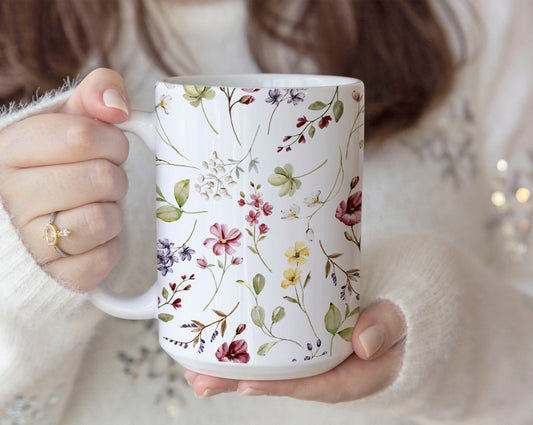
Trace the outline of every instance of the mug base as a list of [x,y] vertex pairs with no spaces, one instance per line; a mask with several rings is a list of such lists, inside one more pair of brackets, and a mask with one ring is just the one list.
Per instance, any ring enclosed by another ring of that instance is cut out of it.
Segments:
[[313,362],[284,365],[284,366],[263,365],[237,364],[228,362],[217,364],[195,360],[190,362],[186,359],[173,357],[181,366],[194,372],[206,375],[228,379],[243,380],[282,380],[303,378],[321,374],[327,372],[344,361],[350,354],[343,356],[336,356],[326,360],[322,359],[318,362]]

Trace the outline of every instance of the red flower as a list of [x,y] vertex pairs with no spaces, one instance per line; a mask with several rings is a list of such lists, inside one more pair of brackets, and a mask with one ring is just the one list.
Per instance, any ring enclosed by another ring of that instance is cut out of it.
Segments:
[[239,324],[236,330],[236,335],[238,335],[242,333],[246,328],[246,324]]
[[242,244],[238,241],[242,237],[242,233],[236,228],[229,230],[226,224],[215,223],[210,229],[210,233],[216,237],[214,238],[206,238],[203,246],[212,247],[213,251],[217,256],[224,253],[231,255],[236,252],[234,248],[239,246]]
[[251,210],[247,216],[245,216],[245,220],[251,225],[249,226],[253,226],[258,222],[258,218],[259,218],[261,214],[258,210],[257,212],[252,210]]
[[306,120],[308,119],[304,116],[297,118],[298,123],[296,125],[297,128],[299,128],[306,124],[308,120]]
[[273,205],[272,205],[267,202],[263,204],[262,209],[262,210],[266,217],[267,216],[271,215],[273,210]]
[[292,136],[286,136],[283,138],[283,142],[284,142],[288,141],[291,137]]
[[255,99],[253,96],[249,95],[244,95],[246,96],[242,96],[239,100],[239,103],[247,105],[255,101]]
[[303,135],[299,138],[298,143],[305,143],[306,141],[304,136]]
[[245,200],[241,198],[238,201],[238,205],[242,207],[243,206],[246,204]]
[[335,217],[348,226],[352,226],[361,222],[362,196],[362,191],[357,191],[348,198],[347,202],[343,201],[342,200],[336,210]]
[[172,291],[174,291],[175,290],[177,285],[175,284],[177,283],[169,283],[169,286]]
[[252,193],[250,196],[252,200],[253,201],[249,204],[252,206],[259,209],[264,202],[262,198],[262,194],[260,192],[258,193]]
[[259,228],[260,234],[265,234],[269,231],[269,227],[265,224],[264,223],[260,224]]
[[361,94],[356,90],[355,89],[352,93],[352,95],[353,99],[357,102],[359,102],[361,98]]
[[330,121],[332,120],[332,117],[328,115],[321,118],[318,125],[320,129],[322,129],[328,126]]
[[186,291],[190,290],[192,286],[190,284],[188,285],[183,289]]
[[203,269],[207,268],[207,263],[205,259],[197,259],[197,262],[199,266]]
[[243,257],[234,257],[232,260],[232,264],[234,265],[238,265],[242,263],[243,261]]
[[277,150],[277,152],[279,152],[283,150],[283,147],[278,147]]
[[175,310],[176,309],[183,307],[181,305],[181,300],[182,302],[181,298],[177,298],[172,304],[172,306]]
[[248,363],[250,359],[250,356],[247,352],[248,345],[245,340],[235,340],[228,345],[227,343],[223,343],[217,350],[216,354],[216,358],[221,362]]

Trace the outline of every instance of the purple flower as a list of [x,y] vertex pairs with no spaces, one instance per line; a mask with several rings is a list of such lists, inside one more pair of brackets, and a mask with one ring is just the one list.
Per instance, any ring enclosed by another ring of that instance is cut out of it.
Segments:
[[278,89],[270,89],[268,93],[269,95],[269,97],[264,100],[268,103],[274,104],[278,103],[279,99],[282,95],[281,91]]
[[178,251],[179,258],[180,256],[181,261],[185,261],[185,260],[189,261],[192,259],[192,255],[195,254],[195,250],[191,249],[190,247],[184,246]]
[[302,91],[298,91],[298,89],[290,89],[289,93],[290,97],[291,98],[286,101],[289,103],[293,103],[294,107],[295,106],[299,103],[304,101],[305,93]]
[[164,277],[169,272],[173,272],[172,266],[179,261],[170,248],[174,244],[168,242],[168,238],[164,240],[159,240],[157,244],[160,249],[157,250],[157,269]]
[[157,243],[157,247],[160,249],[168,249],[170,250],[174,245],[174,243],[170,242],[169,241],[169,240],[165,238],[166,239],[159,239]]

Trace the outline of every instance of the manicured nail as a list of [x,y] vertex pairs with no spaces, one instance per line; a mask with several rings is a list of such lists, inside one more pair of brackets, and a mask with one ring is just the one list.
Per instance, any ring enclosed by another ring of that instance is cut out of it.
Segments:
[[262,396],[267,395],[270,393],[261,390],[250,388],[246,388],[243,390],[238,389],[238,393],[243,396]]
[[117,109],[126,113],[129,114],[127,104],[120,92],[115,89],[106,89],[103,94],[103,101],[106,107]]
[[359,340],[364,349],[367,356],[369,358],[373,355],[380,349],[383,344],[385,340],[385,331],[382,325],[377,324],[370,327],[363,331],[359,336]]
[[221,388],[215,389],[207,388],[202,394],[197,396],[199,398],[205,398],[210,397],[223,393],[227,392],[227,389],[225,388]]

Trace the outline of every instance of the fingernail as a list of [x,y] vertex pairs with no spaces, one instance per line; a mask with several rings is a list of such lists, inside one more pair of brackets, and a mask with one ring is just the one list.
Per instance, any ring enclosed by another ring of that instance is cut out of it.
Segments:
[[126,113],[129,114],[127,104],[124,98],[117,89],[106,89],[103,94],[103,101],[105,105],[110,108],[117,109]]
[[373,355],[380,349],[383,344],[385,340],[385,331],[382,325],[377,324],[370,327],[363,331],[359,336],[359,340],[365,351],[367,357],[369,358]]
[[261,396],[268,395],[268,392],[266,392],[261,390],[250,388],[246,388],[243,390],[238,389],[237,393],[243,396]]
[[227,389],[226,388],[222,388],[214,389],[207,388],[202,394],[197,396],[199,398],[205,398],[214,396],[222,393],[227,392]]

